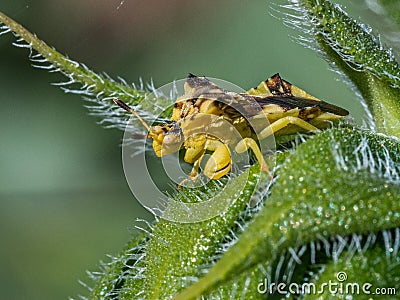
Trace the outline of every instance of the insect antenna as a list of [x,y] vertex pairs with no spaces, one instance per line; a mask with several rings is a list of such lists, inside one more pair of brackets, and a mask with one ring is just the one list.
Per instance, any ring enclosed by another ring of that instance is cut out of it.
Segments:
[[149,125],[142,119],[138,113],[134,111],[131,107],[121,100],[114,98],[113,101],[119,106],[125,110],[133,114],[143,125],[147,130],[147,131],[151,131],[151,129]]

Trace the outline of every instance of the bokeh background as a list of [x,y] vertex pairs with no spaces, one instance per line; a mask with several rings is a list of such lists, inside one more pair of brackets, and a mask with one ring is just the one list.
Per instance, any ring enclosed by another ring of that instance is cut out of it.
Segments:
[[[13,35],[0,36],[0,287],[2,299],[64,299],[87,293],[77,280],[88,282],[85,270],[97,270],[99,260],[107,260],[106,253],[115,254],[121,249],[134,230],[136,218],[153,219],[133,198],[123,175],[120,143],[123,132],[103,129],[88,112],[79,96],[68,94],[50,84],[61,80],[61,76],[30,67],[27,50],[12,47]],[[0,10],[17,20],[61,52],[97,71],[104,71],[113,77],[120,76],[131,82],[138,82],[139,77],[148,83],[152,78],[156,87],[174,80],[184,78],[188,72],[227,80],[246,89],[254,86],[278,71],[286,79],[320,98],[348,109],[359,123],[364,117],[361,106],[352,92],[318,55],[293,42],[289,36],[298,34],[270,15],[270,2],[265,0],[243,1],[238,0],[200,1],[127,0],[123,3],[112,0],[61,1],[47,0],[1,0]],[[361,1],[341,1],[354,13],[370,17]],[[278,5],[286,2],[274,0]]]

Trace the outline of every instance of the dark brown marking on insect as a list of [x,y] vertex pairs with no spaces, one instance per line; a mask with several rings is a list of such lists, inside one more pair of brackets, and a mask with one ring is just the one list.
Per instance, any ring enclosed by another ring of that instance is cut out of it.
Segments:
[[283,93],[282,83],[281,78],[278,73],[270,77],[266,82],[266,84],[268,88],[273,95],[282,95]]
[[292,85],[292,84],[284,80],[281,80],[282,84],[282,87],[284,91],[284,94],[287,95],[293,96],[291,89]]
[[195,108],[200,108],[201,106],[204,102],[205,100],[206,102],[207,98],[205,98],[202,96],[199,97],[195,99],[197,100],[194,102],[192,101],[193,106],[197,107]]
[[259,97],[254,97],[254,98],[260,106],[268,105],[275,104],[273,105],[278,105],[283,109],[286,111],[295,108],[303,107],[293,101],[290,101],[289,97],[288,96],[278,95],[273,95],[275,96]]
[[182,129],[178,123],[174,121],[170,124],[166,124],[162,126],[166,126],[167,129],[166,134],[167,135],[171,134],[178,135],[182,134]]
[[198,77],[190,73],[188,77],[187,76],[186,84],[192,89],[189,94],[193,97],[198,97],[201,95],[205,95],[213,93],[225,93],[226,91],[208,80],[207,78],[203,77]]
[[270,96],[262,98],[255,98],[260,105],[276,104],[282,107],[291,109],[296,108],[303,108],[312,107],[316,106],[320,108],[322,112],[326,112],[335,114],[341,116],[346,116],[350,113],[346,109],[327,103],[323,101],[318,101],[307,98],[303,98],[290,96],[286,96],[280,95],[282,96]]
[[198,88],[206,86],[214,85],[208,79],[204,77],[199,77],[191,73],[190,72],[187,78],[186,83],[188,83],[190,87],[194,88]]
[[290,96],[292,95],[291,88],[292,85],[288,82],[284,80],[280,77],[279,73],[276,73],[276,74],[269,78],[266,82],[266,84],[272,95],[281,95]]
[[[298,117],[305,120],[309,119],[314,118],[321,114],[322,112],[319,106],[315,105],[315,106],[307,108],[304,108],[300,109]],[[313,117],[310,117],[311,116]]]
[[228,162],[226,165],[221,167],[222,168],[217,169],[215,173],[217,173],[223,171],[227,169],[231,166],[231,163]]

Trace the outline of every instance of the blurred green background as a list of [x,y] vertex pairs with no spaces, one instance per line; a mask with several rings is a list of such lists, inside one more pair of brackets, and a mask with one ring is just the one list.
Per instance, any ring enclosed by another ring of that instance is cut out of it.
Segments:
[[[85,270],[97,270],[99,260],[107,260],[106,254],[118,252],[132,233],[137,218],[151,219],[150,214],[136,202],[127,186],[122,170],[120,141],[123,132],[102,129],[88,113],[80,96],[67,94],[49,84],[62,80],[61,76],[31,67],[27,57],[27,50],[12,47],[13,36],[8,34],[0,37],[0,167],[0,288],[3,299],[64,299],[87,293],[77,280],[88,282]],[[284,78],[320,98],[348,109],[359,123],[363,117],[362,108],[352,92],[318,55],[293,42],[289,36],[298,34],[270,15],[270,2],[262,0],[248,2],[236,0],[212,1],[197,1],[127,0],[119,7],[120,1],[103,0],[69,1],[37,0],[33,1],[5,0],[0,5],[0,10],[11,16],[61,52],[99,72],[104,71],[113,77],[120,76],[131,82],[137,82],[140,76],[146,83],[153,79],[156,87],[174,80],[184,78],[188,72],[227,80],[246,89],[278,71]],[[348,9],[354,10],[360,1],[354,1]]]

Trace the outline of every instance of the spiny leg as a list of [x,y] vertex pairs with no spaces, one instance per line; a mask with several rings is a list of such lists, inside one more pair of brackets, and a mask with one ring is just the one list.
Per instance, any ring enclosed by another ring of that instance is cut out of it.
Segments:
[[262,171],[267,171],[270,175],[272,178],[272,176],[269,171],[269,169],[267,163],[266,163],[259,147],[255,140],[251,138],[244,138],[235,146],[235,151],[239,153],[243,153],[249,149],[251,149],[255,155],[259,163],[261,172]]
[[194,162],[193,167],[189,176],[190,176],[190,179],[194,181],[198,177],[199,173],[200,164],[203,157],[204,157],[204,153],[199,159]]
[[[320,131],[318,128],[299,118],[291,116],[287,116],[278,120],[274,122],[269,126],[263,130],[257,135],[259,139],[264,139],[290,124],[296,125],[299,127],[308,131]],[[235,150],[239,153],[245,152],[249,149],[251,149],[255,155],[260,165],[260,169],[269,173],[272,178],[272,174],[269,171],[267,163],[266,163],[259,147],[257,143],[253,139],[249,138],[245,138],[239,142],[235,148]]]
[[199,170],[201,161],[204,156],[204,152],[203,154],[200,158],[193,163],[193,167],[188,178],[183,179],[178,185],[177,189],[180,190],[185,183],[189,181],[189,178],[190,178],[191,181],[195,181],[197,178],[199,174]]

